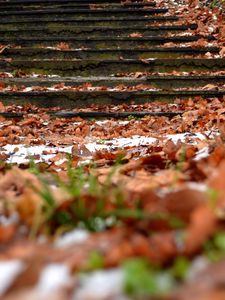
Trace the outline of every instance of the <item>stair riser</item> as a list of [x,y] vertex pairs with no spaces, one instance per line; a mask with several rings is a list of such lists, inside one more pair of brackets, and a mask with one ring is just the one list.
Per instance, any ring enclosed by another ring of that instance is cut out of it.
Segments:
[[97,61],[57,61],[51,60],[53,61],[22,61],[0,62],[0,71],[13,71],[16,69],[21,69],[29,73],[51,74],[55,74],[63,76],[102,76],[116,74],[120,72],[172,72],[173,70],[185,72],[196,71],[213,71],[224,70],[225,66],[225,60],[216,61],[204,60],[192,61],[194,60],[174,60],[150,61],[148,64],[141,61],[130,62],[128,61],[105,61],[101,62]]
[[[111,0],[113,1],[105,0],[64,0],[32,0],[34,1],[27,0],[29,1],[23,0],[16,0],[12,1],[8,2],[7,1],[7,5],[11,6],[20,5],[18,6],[25,5],[43,5],[41,6],[48,4],[48,5],[57,3],[64,4],[71,4],[78,3],[76,4],[83,3],[89,3],[87,4],[96,3],[102,4],[107,3],[120,3],[125,1],[117,0]],[[130,1],[133,3],[137,2],[140,3],[144,3],[145,1],[134,0]],[[6,5],[6,2],[4,1],[0,1],[0,5]]]
[[193,49],[189,47],[185,48],[158,48],[138,49],[137,48],[123,49],[87,50],[57,50],[45,48],[12,48],[10,49],[6,48],[0,55],[0,59],[4,59],[9,58],[16,60],[51,59],[112,59],[120,59],[122,56],[124,59],[155,58],[178,58],[182,56],[186,55],[192,56],[207,53],[207,52],[214,53],[218,53],[220,50],[220,48],[213,47],[207,48],[199,48]]
[[[214,91],[200,90],[204,85],[225,83],[225,77],[191,78],[170,78],[157,76],[133,79],[114,77],[110,78],[111,75],[140,72],[171,72],[175,70],[183,72],[198,71],[217,71],[225,69],[225,60],[195,59],[175,59],[185,55],[194,55],[213,51],[207,50],[185,51],[181,50],[167,51],[153,51],[149,49],[168,42],[181,43],[196,41],[201,37],[190,36],[163,38],[168,32],[179,33],[188,28],[172,28],[156,29],[144,27],[148,24],[154,25],[154,21],[162,23],[179,19],[165,16],[167,9],[155,9],[149,5],[150,10],[143,9],[143,5],[134,4],[129,6],[120,6],[120,0],[109,1],[99,0],[20,0],[4,3],[0,1],[0,44],[14,44],[27,47],[56,46],[60,43],[67,43],[71,49],[90,48],[94,51],[60,51],[48,49],[7,49],[0,54],[0,71],[14,72],[18,70],[24,71],[28,74],[35,73],[50,75],[55,74],[66,77],[75,76],[75,80],[58,78],[46,79],[1,79],[6,85],[49,86],[65,81],[66,85],[78,86],[89,82],[94,86],[102,86],[115,87],[121,83],[127,87],[142,84],[160,89],[157,91],[130,91],[126,89],[117,91],[72,91],[0,92],[0,101],[6,104],[33,104],[43,107],[50,107],[59,106],[63,108],[84,107],[93,104],[101,104],[142,103],[156,101],[173,102],[176,98],[185,99],[201,96],[207,99],[214,97],[221,98],[225,95],[225,91]],[[91,9],[89,4],[94,2],[99,3],[107,3],[106,7],[101,10]],[[115,37],[127,37],[134,32],[140,32],[146,39],[138,38],[116,39]],[[171,90],[185,87],[190,88],[186,91],[177,91]],[[106,50],[110,48],[120,49],[120,51]],[[157,58],[147,62],[145,58]],[[96,26],[105,26],[105,28],[93,28]],[[89,79],[79,78],[79,76],[89,77]],[[103,75],[110,77],[100,79]],[[123,59],[133,59],[133,61],[125,60]],[[138,48],[138,51],[131,48]],[[137,30],[136,26],[141,26]]]
[[[172,118],[178,115],[182,115],[182,112],[148,112],[150,111],[137,112],[133,111],[119,112],[112,113],[112,112],[99,112],[93,111],[94,112],[87,111],[89,112],[79,111],[78,112],[72,111],[58,111],[56,112],[49,110],[48,113],[51,117],[52,118],[65,118],[69,119],[77,117],[79,117],[83,119],[105,119],[114,118],[121,119],[126,118],[132,116],[135,118],[142,118],[146,116],[161,117],[165,117]],[[26,118],[30,113],[14,112],[0,112],[0,116],[10,119]],[[30,112],[34,115],[38,114],[34,111]]]
[[82,19],[90,17],[103,17],[107,16],[124,17],[134,16],[132,17],[148,16],[150,15],[166,13],[168,9],[156,9],[151,9],[146,10],[142,9],[120,9],[90,10],[62,10],[44,10],[35,12],[33,11],[20,11],[0,12],[1,20],[12,20],[16,21],[25,20],[31,18],[38,21],[39,17],[43,20],[47,20],[50,21],[56,18],[60,18],[73,17],[77,19]]
[[104,39],[100,40],[90,40],[86,39],[76,40],[64,38],[56,38],[52,40],[47,40],[49,39],[43,40],[41,37],[40,40],[36,39],[26,40],[28,39],[17,38],[5,39],[0,37],[0,43],[5,45],[12,44],[18,45],[26,47],[44,47],[48,46],[55,47],[60,43],[64,43],[68,44],[70,48],[79,49],[86,48],[95,49],[118,48],[149,48],[169,42],[173,42],[177,44],[182,43],[182,44],[190,42],[196,40],[192,39],[181,38],[173,39],[160,37],[159,39],[145,40],[134,39],[120,40],[109,40],[105,41]]
[[56,9],[91,9],[93,6],[93,4],[96,5],[96,8],[101,8],[120,9],[135,8],[137,9],[145,7],[150,7],[150,8],[155,6],[155,3],[134,3],[136,2],[130,4],[112,3],[96,3],[92,2],[94,3],[70,3],[64,4],[54,3],[54,0],[51,4],[47,3],[40,5],[42,4],[37,4],[23,5],[25,4],[6,5],[2,4],[1,6],[1,10],[2,12],[7,11],[7,12],[16,10],[19,11],[33,10]]
[[20,19],[18,20],[8,19],[4,20],[0,17],[0,30],[4,31],[5,30],[21,28],[22,29],[28,29],[32,26],[38,27],[42,26],[46,26],[46,29],[50,28],[54,28],[56,26],[88,26],[92,27],[93,26],[103,26],[116,27],[123,26],[121,27],[128,26],[133,26],[135,22],[135,26],[146,26],[149,24],[154,24],[154,22],[160,23],[169,22],[174,22],[180,19],[179,17],[173,16],[172,17],[166,16],[150,16],[152,17],[142,18],[138,17],[136,18],[132,17],[126,18],[112,18],[108,17],[100,18],[90,18],[80,19],[71,17],[69,18],[55,18],[55,20],[47,21],[49,20],[44,20],[40,17],[37,21],[32,18],[24,21]]
[[160,29],[154,28],[156,29],[142,28],[125,28],[119,29],[121,28],[109,29],[106,28],[102,29],[92,29],[91,27],[84,29],[77,28],[71,29],[63,29],[58,28],[54,29],[55,28],[44,30],[14,30],[8,31],[4,30],[4,31],[0,30],[0,34],[1,38],[5,38],[20,37],[24,38],[37,37],[55,37],[62,36],[70,38],[75,36],[78,37],[102,37],[111,35],[112,36],[122,36],[127,37],[136,32],[140,33],[143,36],[161,36],[165,35],[169,33],[178,34],[188,29],[188,27],[175,27],[167,27]]
[[23,86],[29,87],[30,86],[40,86],[49,87],[63,82],[67,86],[81,86],[87,82],[92,84],[92,86],[105,86],[113,88],[118,85],[122,84],[129,87],[131,86],[135,86],[140,84],[149,85],[159,89],[167,89],[188,88],[186,87],[196,88],[205,86],[208,84],[225,84],[225,76],[221,77],[204,79],[181,79],[177,78],[171,79],[161,78],[163,79],[158,79],[148,78],[150,79],[142,78],[134,79],[114,78],[112,81],[112,78],[105,79],[93,80],[88,79],[80,81],[78,77],[76,80],[56,79],[51,79],[47,80],[37,79],[30,80],[9,78],[1,78],[1,82],[3,82],[6,86],[10,85]]
[[103,93],[91,92],[67,92],[59,93],[57,96],[56,93],[48,93],[48,95],[41,93],[36,93],[36,95],[29,93],[21,93],[21,95],[2,95],[0,92],[1,102],[4,104],[10,105],[11,104],[23,105],[29,103],[41,107],[51,107],[58,106],[62,108],[85,107],[93,104],[100,105],[106,104],[109,105],[116,105],[124,103],[130,104],[135,102],[136,104],[156,101],[169,102],[173,102],[176,98],[183,99],[187,99],[190,97],[200,96],[208,98],[215,97],[222,97],[225,93],[225,91],[221,92],[222,93],[214,92],[209,93],[205,92],[200,92],[190,93],[185,92],[181,93],[175,93],[174,95],[170,95],[167,93],[162,94],[158,93],[150,93],[140,92],[134,93],[126,92],[122,93],[120,92],[116,93],[108,92]]

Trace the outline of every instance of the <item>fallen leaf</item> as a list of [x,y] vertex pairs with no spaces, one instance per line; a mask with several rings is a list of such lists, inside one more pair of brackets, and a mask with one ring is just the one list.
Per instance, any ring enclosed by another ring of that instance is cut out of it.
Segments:
[[133,38],[137,38],[142,37],[142,34],[138,32],[133,32],[135,33],[131,33],[129,36]]

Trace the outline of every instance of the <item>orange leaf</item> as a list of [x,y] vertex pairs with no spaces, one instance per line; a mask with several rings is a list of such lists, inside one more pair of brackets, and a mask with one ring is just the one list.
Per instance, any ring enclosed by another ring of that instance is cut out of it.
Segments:
[[142,37],[142,34],[138,32],[133,32],[135,33],[132,33],[128,36],[135,38]]

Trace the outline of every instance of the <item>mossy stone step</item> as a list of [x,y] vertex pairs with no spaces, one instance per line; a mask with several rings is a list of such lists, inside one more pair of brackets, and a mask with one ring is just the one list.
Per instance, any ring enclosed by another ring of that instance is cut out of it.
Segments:
[[198,71],[215,71],[224,70],[225,66],[225,59],[157,59],[148,61],[138,60],[32,60],[22,60],[4,61],[0,61],[0,71],[13,71],[16,69],[21,69],[29,73],[51,74],[55,74],[63,76],[106,76],[123,72],[171,72],[175,70],[183,72]]
[[61,42],[69,44],[71,48],[92,48],[96,49],[113,48],[134,48],[136,47],[141,48],[145,48],[152,47],[155,45],[161,45],[168,42],[181,43],[189,42],[193,41],[197,41],[202,38],[209,40],[214,40],[213,36],[189,35],[191,36],[173,36],[169,37],[153,36],[133,38],[131,37],[88,37],[84,38],[74,37],[66,37],[62,36],[54,37],[31,37],[27,38],[19,37],[4,38],[0,37],[0,42],[4,45],[13,44],[23,46],[41,47],[44,46],[52,46],[54,47]]
[[[174,117],[178,115],[182,115],[182,112],[176,111],[178,112],[168,111],[159,112],[151,111],[143,111],[139,112],[133,111],[119,112],[95,111],[67,111],[69,110],[54,111],[48,110],[48,112],[47,112],[51,117],[56,118],[65,118],[69,119],[70,118],[79,117],[85,119],[95,118],[94,119],[118,118],[118,119],[130,117],[138,118],[142,118],[146,116],[163,117],[173,118]],[[37,113],[36,111],[32,111],[28,113],[18,112],[0,112],[0,116],[4,117],[5,118],[17,118],[15,119],[22,118],[26,118],[29,114],[36,115]]]
[[92,9],[95,7],[97,9],[105,7],[106,8],[134,8],[151,7],[155,7],[157,3],[153,2],[149,2],[145,3],[144,2],[136,3],[138,2],[130,3],[112,3],[87,3],[89,2],[83,3],[64,3],[64,4],[52,1],[51,3],[33,4],[32,3],[28,4],[17,4],[11,5],[5,4],[1,4],[1,11],[11,11],[15,10],[15,9],[20,11],[27,10],[31,10],[48,9],[52,8],[57,9],[63,9],[67,8],[74,9],[74,8],[79,9]]
[[88,17],[81,19],[74,17],[68,17],[64,18],[60,17],[55,18],[49,21],[40,17],[35,19],[36,18],[27,18],[26,20],[20,19],[4,19],[0,18],[0,26],[1,30],[9,29],[24,28],[28,28],[35,25],[36,27],[44,26],[47,28],[51,28],[55,26],[92,26],[111,26],[109,27],[118,26],[133,26],[135,23],[135,26],[146,26],[155,22],[161,22],[159,23],[168,22],[174,22],[179,20],[181,18],[178,16],[149,16],[145,17],[145,16],[139,17],[133,16],[121,17],[106,16],[102,17]]
[[196,48],[186,47],[177,47],[169,48],[158,47],[154,48],[148,48],[140,49],[136,48],[124,49],[92,49],[84,50],[61,50],[45,48],[5,48],[0,55],[0,59],[10,58],[20,60],[26,59],[30,60],[37,59],[99,59],[130,59],[163,58],[178,58],[181,56],[188,55],[192,56],[202,54],[204,54],[208,52],[213,53],[218,53],[220,50],[220,48],[214,47]]
[[169,33],[167,32],[178,33],[189,29],[193,30],[197,28],[197,24],[190,24],[192,25],[187,25],[151,26],[130,26],[118,27],[96,26],[88,26],[84,27],[70,26],[54,26],[46,28],[47,27],[32,27],[24,29],[22,28],[17,28],[0,30],[0,36],[5,38],[10,37],[22,37],[24,38],[33,36],[36,37],[46,37],[50,36],[52,37],[56,36],[73,37],[84,37],[89,36],[89,37],[114,36],[124,36],[128,37],[131,33],[137,32],[142,36],[161,35]]
[[105,104],[109,105],[111,104],[115,105],[125,103],[129,104],[132,103],[143,103],[157,101],[173,102],[176,98],[185,99],[190,97],[201,96],[205,98],[218,97],[223,97],[225,94],[225,90],[212,90],[208,91],[202,90],[190,90],[186,91],[133,91],[135,92],[127,91],[50,91],[42,92],[44,91],[30,92],[0,92],[1,102],[8,105],[12,104],[23,105],[29,103],[41,107],[53,107],[58,106],[64,108],[83,107],[94,104]]
[[[122,3],[126,1],[120,0],[111,0],[113,1],[105,0],[8,0],[7,2],[4,0],[3,1],[1,0],[0,3],[4,5],[5,4],[14,6],[15,5],[30,5],[39,4],[37,5],[43,4],[41,5],[48,3],[48,4],[57,3],[63,4],[68,3],[90,3],[88,4],[97,3]],[[136,3],[136,2],[143,3],[149,3],[149,2],[141,0],[131,0],[131,2]]]
[[[190,97],[201,96],[205,98],[220,97],[225,96],[225,90],[202,90],[203,85],[225,83],[225,76],[149,76],[141,78],[131,78],[115,77],[119,74],[135,72],[171,72],[175,70],[183,72],[219,71],[225,69],[225,59],[206,59],[180,58],[181,55],[193,55],[209,52],[219,53],[219,48],[182,49],[152,48],[156,45],[162,45],[167,42],[182,43],[196,41],[201,38],[209,41],[213,40],[213,36],[161,36],[166,32],[172,31],[176,32],[189,29],[189,26],[145,26],[159,22],[172,22],[178,20],[180,16],[166,16],[167,8],[154,8],[154,4],[146,5],[140,2],[124,5],[118,0],[111,2],[107,0],[13,0],[5,2],[0,0],[0,5],[3,4],[0,11],[0,44],[6,45],[14,44],[21,46],[37,48],[6,48],[0,55],[0,70],[14,72],[19,69],[28,73],[37,73],[50,75],[57,74],[64,77],[46,78],[6,78],[1,80],[6,84],[31,86],[35,85],[50,86],[63,82],[67,85],[79,86],[88,82],[95,86],[107,86],[108,90],[97,91],[81,90],[55,90],[43,91],[39,90],[23,92],[0,91],[1,102],[9,104],[22,104],[29,103],[44,107],[60,106],[66,108],[96,104],[144,103],[157,100],[171,102],[177,98],[185,99]],[[132,91],[126,88],[119,90],[114,87],[120,84],[129,87],[140,84],[149,85],[149,91]],[[72,50],[45,49],[44,46],[53,47],[60,43],[67,43]],[[128,37],[132,32],[139,32],[143,37]],[[94,9],[93,3],[102,5],[102,9]],[[185,86],[188,90],[178,90]],[[77,76],[72,78],[67,76]]]
[[21,11],[17,10],[13,11],[0,11],[0,18],[3,20],[7,20],[12,19],[17,21],[21,20],[25,20],[30,18],[39,19],[39,17],[44,20],[48,20],[49,21],[53,20],[58,17],[66,17],[71,15],[75,18],[84,19],[82,18],[91,17],[116,16],[124,17],[129,16],[139,17],[142,16],[148,16],[154,14],[167,13],[169,9],[165,8],[151,8],[147,10],[145,9],[139,9],[125,8],[123,9],[103,9],[99,10],[81,9],[56,9],[34,10],[36,11],[31,10]]
[[3,82],[6,86],[10,85],[23,86],[28,87],[37,86],[50,87],[63,82],[67,86],[81,86],[85,84],[85,83],[89,83],[93,86],[105,86],[113,88],[114,87],[122,84],[129,87],[134,86],[141,84],[147,84],[152,86],[156,88],[165,89],[185,88],[189,87],[193,88],[206,86],[208,84],[225,84],[225,75],[197,75],[187,76],[182,75],[176,76],[168,75],[160,76],[153,75],[151,76],[144,76],[139,78],[125,77],[93,77],[61,77],[43,78],[39,77],[37,78],[33,77],[23,78],[1,78],[1,82]]

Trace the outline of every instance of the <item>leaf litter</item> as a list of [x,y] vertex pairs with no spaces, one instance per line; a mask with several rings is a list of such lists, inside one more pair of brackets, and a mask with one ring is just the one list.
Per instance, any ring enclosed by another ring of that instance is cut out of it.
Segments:
[[[126,266],[136,264],[138,268],[144,268],[144,276],[158,278],[165,277],[171,284],[165,292],[173,293],[173,289],[180,284],[172,272],[178,257],[183,257],[191,264],[191,258],[201,255],[210,262],[204,249],[205,245],[223,226],[224,189],[221,176],[223,169],[225,155],[224,140],[224,111],[222,102],[217,98],[207,102],[199,96],[198,101],[188,101],[178,100],[171,106],[175,110],[184,108],[183,115],[172,119],[149,117],[122,121],[110,120],[104,121],[73,119],[56,119],[46,115],[45,111],[34,107],[1,106],[4,111],[28,111],[28,116],[24,119],[1,119],[1,162],[0,193],[2,201],[0,227],[1,252],[0,257],[2,262],[20,261],[24,269],[15,269],[15,277],[4,291],[6,299],[10,299],[19,293],[28,297],[49,296],[54,288],[54,295],[58,287],[63,298],[72,297],[82,299],[96,282],[104,283],[107,277],[112,275],[112,285],[117,283],[118,289],[106,288],[105,293],[111,297],[126,293],[138,296],[138,287],[131,292]],[[59,282],[57,287],[41,289],[43,278],[52,271],[60,270]],[[108,107],[109,112],[116,109],[125,110],[158,109],[155,103],[141,106],[130,105],[112,106]],[[159,279],[154,283],[156,290],[145,291],[146,296],[159,293]],[[19,157],[24,143],[28,146],[23,159],[19,164]],[[207,154],[199,159],[197,154],[207,148]],[[82,109],[101,111],[104,107],[95,107]],[[71,242],[61,242],[71,232]],[[78,272],[85,272],[86,279],[77,277]],[[181,292],[176,288],[176,297],[184,299]],[[96,290],[96,297],[101,297],[101,292]],[[91,267],[89,262],[90,257],[94,258]],[[36,146],[39,152],[32,151]],[[172,105],[165,104],[165,109]],[[37,114],[30,112],[36,110]]]
[[[184,100],[176,99],[173,104],[156,102],[141,105],[93,106],[77,109],[73,111],[174,111],[183,113],[172,118],[148,116],[141,119],[128,117],[123,122],[112,118],[106,121],[84,120],[78,117],[71,119],[51,117],[42,109],[30,105],[20,106],[0,106],[2,112],[26,112],[26,118],[8,119],[1,116],[0,149],[0,269],[4,275],[1,279],[0,295],[7,299],[91,299],[166,299],[176,300],[197,299],[224,299],[224,271],[225,241],[224,228],[225,188],[225,155],[224,98],[205,99],[198,97]],[[202,35],[213,34],[217,39],[215,44],[221,47],[219,55],[224,56],[224,29],[221,11],[199,7],[198,1],[191,1],[189,10],[179,5],[174,8],[176,15],[185,13],[188,24],[198,19],[198,26],[195,33]],[[150,75],[194,76],[201,73],[137,73],[118,73],[117,75],[137,78]],[[75,87],[58,84],[54,90],[69,90],[108,89],[104,86],[94,87],[88,85]],[[20,69],[13,73],[1,72],[0,78],[24,78],[28,75]],[[1,91],[26,91],[26,87],[6,85],[2,80],[0,84]],[[219,83],[202,86],[203,91],[223,88]],[[193,47],[208,46],[204,39],[189,44]],[[71,46],[65,43],[56,45],[58,50],[70,50]],[[48,87],[31,87],[33,91],[48,90]],[[126,86],[117,86],[118,91],[130,89]],[[149,89],[149,86],[138,86],[140,90]],[[222,71],[214,75],[225,75]],[[133,37],[140,37],[138,31]],[[52,110],[59,111],[59,107]]]

